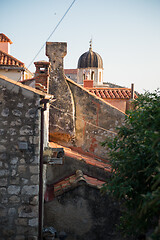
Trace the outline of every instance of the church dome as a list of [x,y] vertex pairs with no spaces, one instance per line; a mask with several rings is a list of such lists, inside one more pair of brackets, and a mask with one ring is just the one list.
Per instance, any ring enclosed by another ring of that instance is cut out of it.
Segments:
[[78,61],[78,68],[103,68],[103,62],[101,56],[97,53],[92,51],[92,46],[90,45],[89,51],[84,53],[84,54],[81,55]]

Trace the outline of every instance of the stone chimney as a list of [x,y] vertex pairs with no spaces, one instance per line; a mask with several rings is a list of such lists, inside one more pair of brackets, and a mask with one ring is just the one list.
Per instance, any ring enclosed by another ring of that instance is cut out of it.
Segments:
[[87,76],[85,80],[84,78],[83,85],[85,88],[93,88],[93,80],[88,80]]
[[50,109],[50,140],[54,141],[58,143],[67,142],[69,142],[72,137],[74,134],[74,104],[72,94],[68,84],[64,73],[63,64],[63,59],[65,55],[66,57],[67,51],[67,43],[63,42],[47,42],[46,45],[46,54],[48,57],[51,64],[50,70],[49,89],[49,93],[55,95],[53,96],[57,99],[56,100]]
[[131,99],[134,100],[134,84],[132,82],[131,87]]
[[35,88],[39,89],[47,93],[49,92],[49,71],[50,63],[46,61],[37,61],[39,62],[34,62],[36,68],[35,77]]
[[12,42],[5,34],[1,33],[0,34],[0,50],[8,54],[10,54],[10,46],[12,43]]

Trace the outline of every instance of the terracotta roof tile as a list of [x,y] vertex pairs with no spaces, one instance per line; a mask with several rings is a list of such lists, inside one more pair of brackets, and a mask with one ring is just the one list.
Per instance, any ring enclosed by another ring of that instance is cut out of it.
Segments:
[[77,74],[77,69],[64,69],[64,73],[67,74]]
[[[130,99],[131,95],[131,89],[127,88],[100,88],[94,87],[96,88],[87,88],[88,91],[105,100],[106,99]],[[136,92],[135,94],[135,100],[137,97]]]
[[65,156],[77,159],[77,160],[85,162],[87,164],[98,167],[99,168],[104,169],[104,171],[111,172],[111,167],[109,163],[109,162],[104,159],[99,159],[98,161],[97,156],[89,156],[84,154],[86,153],[83,153],[77,152],[71,149],[57,144],[52,142],[51,143],[50,141],[49,146],[54,148],[63,147],[65,154]]
[[105,182],[87,175],[83,174],[84,173],[80,170],[77,170],[74,174],[68,177],[67,177],[55,184],[47,185],[45,195],[45,201],[50,201],[54,199],[54,197],[62,194],[65,192],[69,191],[69,190],[74,188],[80,185],[82,182],[89,186],[97,188],[101,188],[102,186]]
[[6,53],[1,50],[0,51],[0,66],[10,66],[21,67],[25,67],[23,62],[22,62],[10,55]]
[[12,42],[5,34],[1,33],[0,34],[0,42],[10,42],[8,43],[12,44]]

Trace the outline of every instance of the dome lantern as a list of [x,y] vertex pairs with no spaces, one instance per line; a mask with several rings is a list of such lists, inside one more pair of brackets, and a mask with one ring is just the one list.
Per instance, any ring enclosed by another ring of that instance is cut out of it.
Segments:
[[103,61],[100,55],[92,50],[92,40],[90,40],[90,42],[89,51],[86,52],[81,55],[78,61],[78,67],[77,65],[78,70],[77,75],[77,83],[82,84],[83,84],[83,80],[86,79],[86,75],[88,79],[89,80],[93,80],[93,85],[95,86],[102,85],[103,83]]

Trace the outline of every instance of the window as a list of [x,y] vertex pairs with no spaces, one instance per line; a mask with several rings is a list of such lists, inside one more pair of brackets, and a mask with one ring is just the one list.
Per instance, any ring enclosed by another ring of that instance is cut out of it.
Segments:
[[91,76],[91,80],[94,80],[94,71],[92,71]]
[[101,77],[101,72],[99,72],[99,82],[100,84],[102,80]]

